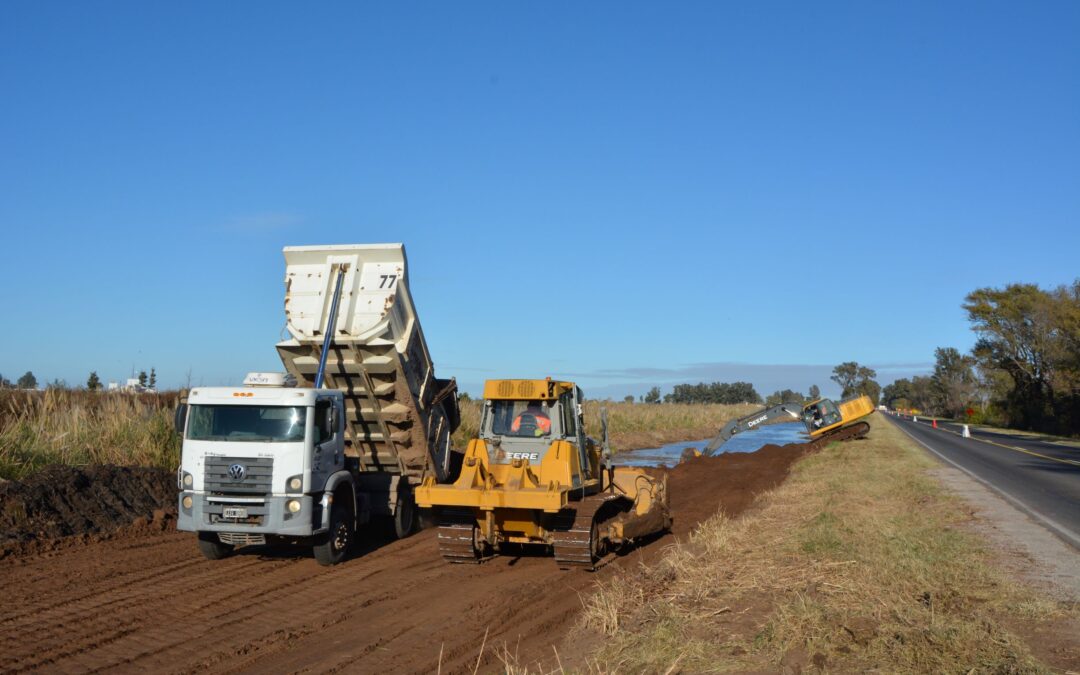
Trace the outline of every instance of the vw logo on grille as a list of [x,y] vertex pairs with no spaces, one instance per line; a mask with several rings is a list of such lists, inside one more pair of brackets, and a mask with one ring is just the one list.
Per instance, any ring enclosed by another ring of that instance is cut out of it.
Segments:
[[235,481],[242,481],[246,475],[246,467],[238,463],[229,466],[228,471],[228,475]]

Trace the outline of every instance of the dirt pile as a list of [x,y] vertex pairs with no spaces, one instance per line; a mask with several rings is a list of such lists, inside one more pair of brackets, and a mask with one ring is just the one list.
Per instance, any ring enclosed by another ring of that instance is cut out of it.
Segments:
[[702,521],[721,511],[730,516],[735,516],[747,509],[758,494],[775,488],[785,479],[792,464],[814,448],[809,444],[790,444],[785,446],[767,445],[752,453],[727,453],[710,457],[702,456],[686,459],[673,468],[651,470],[658,475],[667,475],[671,509],[675,517],[673,532],[679,535],[688,533]]
[[176,497],[175,477],[170,472],[158,469],[101,465],[81,468],[62,466],[50,466],[25,481],[11,481],[0,484],[0,552],[17,544],[35,540],[50,540],[68,536],[112,531],[127,526],[140,519],[162,521],[161,511],[172,507]]

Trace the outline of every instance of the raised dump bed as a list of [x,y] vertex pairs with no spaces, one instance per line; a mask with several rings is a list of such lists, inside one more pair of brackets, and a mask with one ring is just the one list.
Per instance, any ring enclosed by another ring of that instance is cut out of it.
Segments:
[[458,464],[449,438],[460,421],[455,381],[437,378],[409,289],[406,255],[402,244],[285,247],[285,313],[290,339],[276,345],[286,369],[296,378],[298,387],[314,387],[339,273],[343,275],[332,341],[326,357],[324,386],[343,392],[345,405],[346,454],[365,492],[388,492],[384,505],[379,498],[371,505],[374,514],[393,512],[401,478],[414,485],[429,474],[439,483],[451,480]]

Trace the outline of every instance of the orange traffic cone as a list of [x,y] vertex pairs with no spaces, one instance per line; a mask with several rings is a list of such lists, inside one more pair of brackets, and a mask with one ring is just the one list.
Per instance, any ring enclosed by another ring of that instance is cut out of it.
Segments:
[[935,418],[932,422],[932,428],[938,428],[937,422]]

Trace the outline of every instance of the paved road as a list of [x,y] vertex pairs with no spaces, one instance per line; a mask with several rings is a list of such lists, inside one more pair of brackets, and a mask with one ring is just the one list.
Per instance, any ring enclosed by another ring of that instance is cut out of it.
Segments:
[[887,419],[942,459],[964,470],[997,491],[1073,546],[1080,550],[1080,449],[1037,440],[1031,440],[990,432],[975,431],[972,438],[961,438],[959,425],[942,424],[935,430],[928,421],[884,415]]

